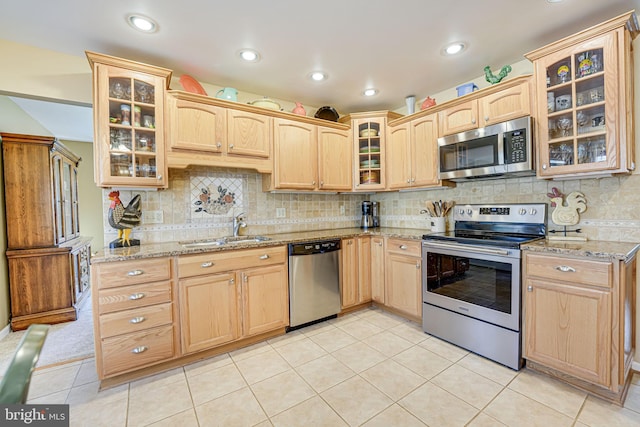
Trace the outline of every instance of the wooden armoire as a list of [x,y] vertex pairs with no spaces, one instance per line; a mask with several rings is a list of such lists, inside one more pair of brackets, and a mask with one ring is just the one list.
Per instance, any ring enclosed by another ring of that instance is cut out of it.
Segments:
[[0,133],[3,155],[5,209],[7,232],[7,250],[11,311],[11,329],[16,330],[26,329],[32,323],[59,323],[77,319],[77,307],[86,295],[90,285],[90,239],[82,237],[79,232],[78,181],[77,169],[80,158],[53,137]]

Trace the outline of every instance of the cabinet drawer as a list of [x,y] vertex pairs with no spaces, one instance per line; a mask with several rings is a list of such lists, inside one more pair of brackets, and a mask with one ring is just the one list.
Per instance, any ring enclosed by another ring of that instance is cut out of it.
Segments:
[[104,289],[98,290],[99,314],[101,314],[147,306],[171,301],[171,281],[165,281],[163,282],[128,286],[110,289]]
[[570,282],[576,284],[581,284],[611,288],[613,279],[613,266],[612,262],[607,262],[584,259],[576,259],[563,257],[533,254],[526,254],[526,261],[527,275],[532,276]]
[[174,354],[173,347],[173,327],[170,325],[105,339],[102,342],[102,364],[104,377],[124,372],[147,365],[172,358]]
[[105,338],[139,331],[172,323],[173,318],[172,313],[172,303],[164,303],[156,305],[100,315],[99,317],[101,337]]
[[387,253],[396,253],[409,256],[421,257],[421,241],[413,241],[401,239],[391,238],[387,240]]
[[126,261],[100,264],[97,266],[98,286],[101,289],[141,283],[145,283],[170,279],[171,275],[171,258],[160,258],[156,259]]
[[178,274],[180,278],[189,277],[207,274],[230,271],[252,267],[257,267],[284,263],[287,259],[287,250],[285,246],[280,246],[276,247],[272,247],[223,252],[214,252],[206,254],[183,256],[178,257]]

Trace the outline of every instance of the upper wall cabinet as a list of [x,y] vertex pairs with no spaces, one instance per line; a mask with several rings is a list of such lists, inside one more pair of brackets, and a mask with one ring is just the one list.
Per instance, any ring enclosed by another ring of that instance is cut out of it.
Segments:
[[638,23],[634,14],[630,12],[524,55],[534,63],[537,112],[538,176],[542,178],[627,173],[634,169],[633,99],[631,42],[638,32]]
[[165,160],[164,133],[164,101],[171,75],[171,70],[91,52],[85,52],[93,70],[94,143],[95,181],[99,187],[151,187],[166,188],[168,184]]
[[531,114],[530,87],[530,79],[526,77],[509,80],[476,93],[465,95],[460,102],[452,101],[450,106],[439,112],[440,130],[440,136],[444,136],[487,126]]
[[354,142],[353,146],[354,172],[354,183],[353,190],[358,191],[373,191],[386,189],[385,178],[385,161],[386,149],[385,145],[387,121],[402,117],[402,115],[386,111],[376,111],[378,112],[357,113],[346,116],[340,118],[340,122],[351,124]]
[[268,173],[272,171],[271,151],[272,147],[271,140],[272,116],[260,114],[259,108],[205,96],[179,91],[168,91],[167,96],[167,132],[169,143],[167,154],[168,167],[183,168],[189,165],[217,166],[246,168]]

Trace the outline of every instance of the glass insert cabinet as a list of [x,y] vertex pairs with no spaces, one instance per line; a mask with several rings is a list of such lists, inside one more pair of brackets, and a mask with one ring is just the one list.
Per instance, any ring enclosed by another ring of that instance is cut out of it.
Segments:
[[538,176],[549,177],[578,174],[624,173],[633,169],[633,135],[627,117],[629,99],[633,99],[628,77],[630,60],[630,35],[625,25],[632,17],[625,15],[525,55],[529,59],[533,60],[537,92],[537,108]]
[[94,87],[95,142],[98,155],[95,171],[96,183],[101,186],[124,185],[135,185],[143,187],[167,187],[164,154],[164,100],[171,74],[170,70],[155,67],[105,55],[87,52],[87,56],[93,69]]

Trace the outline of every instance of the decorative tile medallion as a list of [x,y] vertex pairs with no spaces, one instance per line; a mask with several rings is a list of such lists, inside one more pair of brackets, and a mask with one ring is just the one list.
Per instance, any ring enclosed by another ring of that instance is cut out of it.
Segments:
[[242,179],[238,178],[224,178],[198,177],[191,177],[192,218],[206,218],[212,215],[219,215],[228,216],[233,215],[233,207],[242,207],[243,203],[243,190]]

